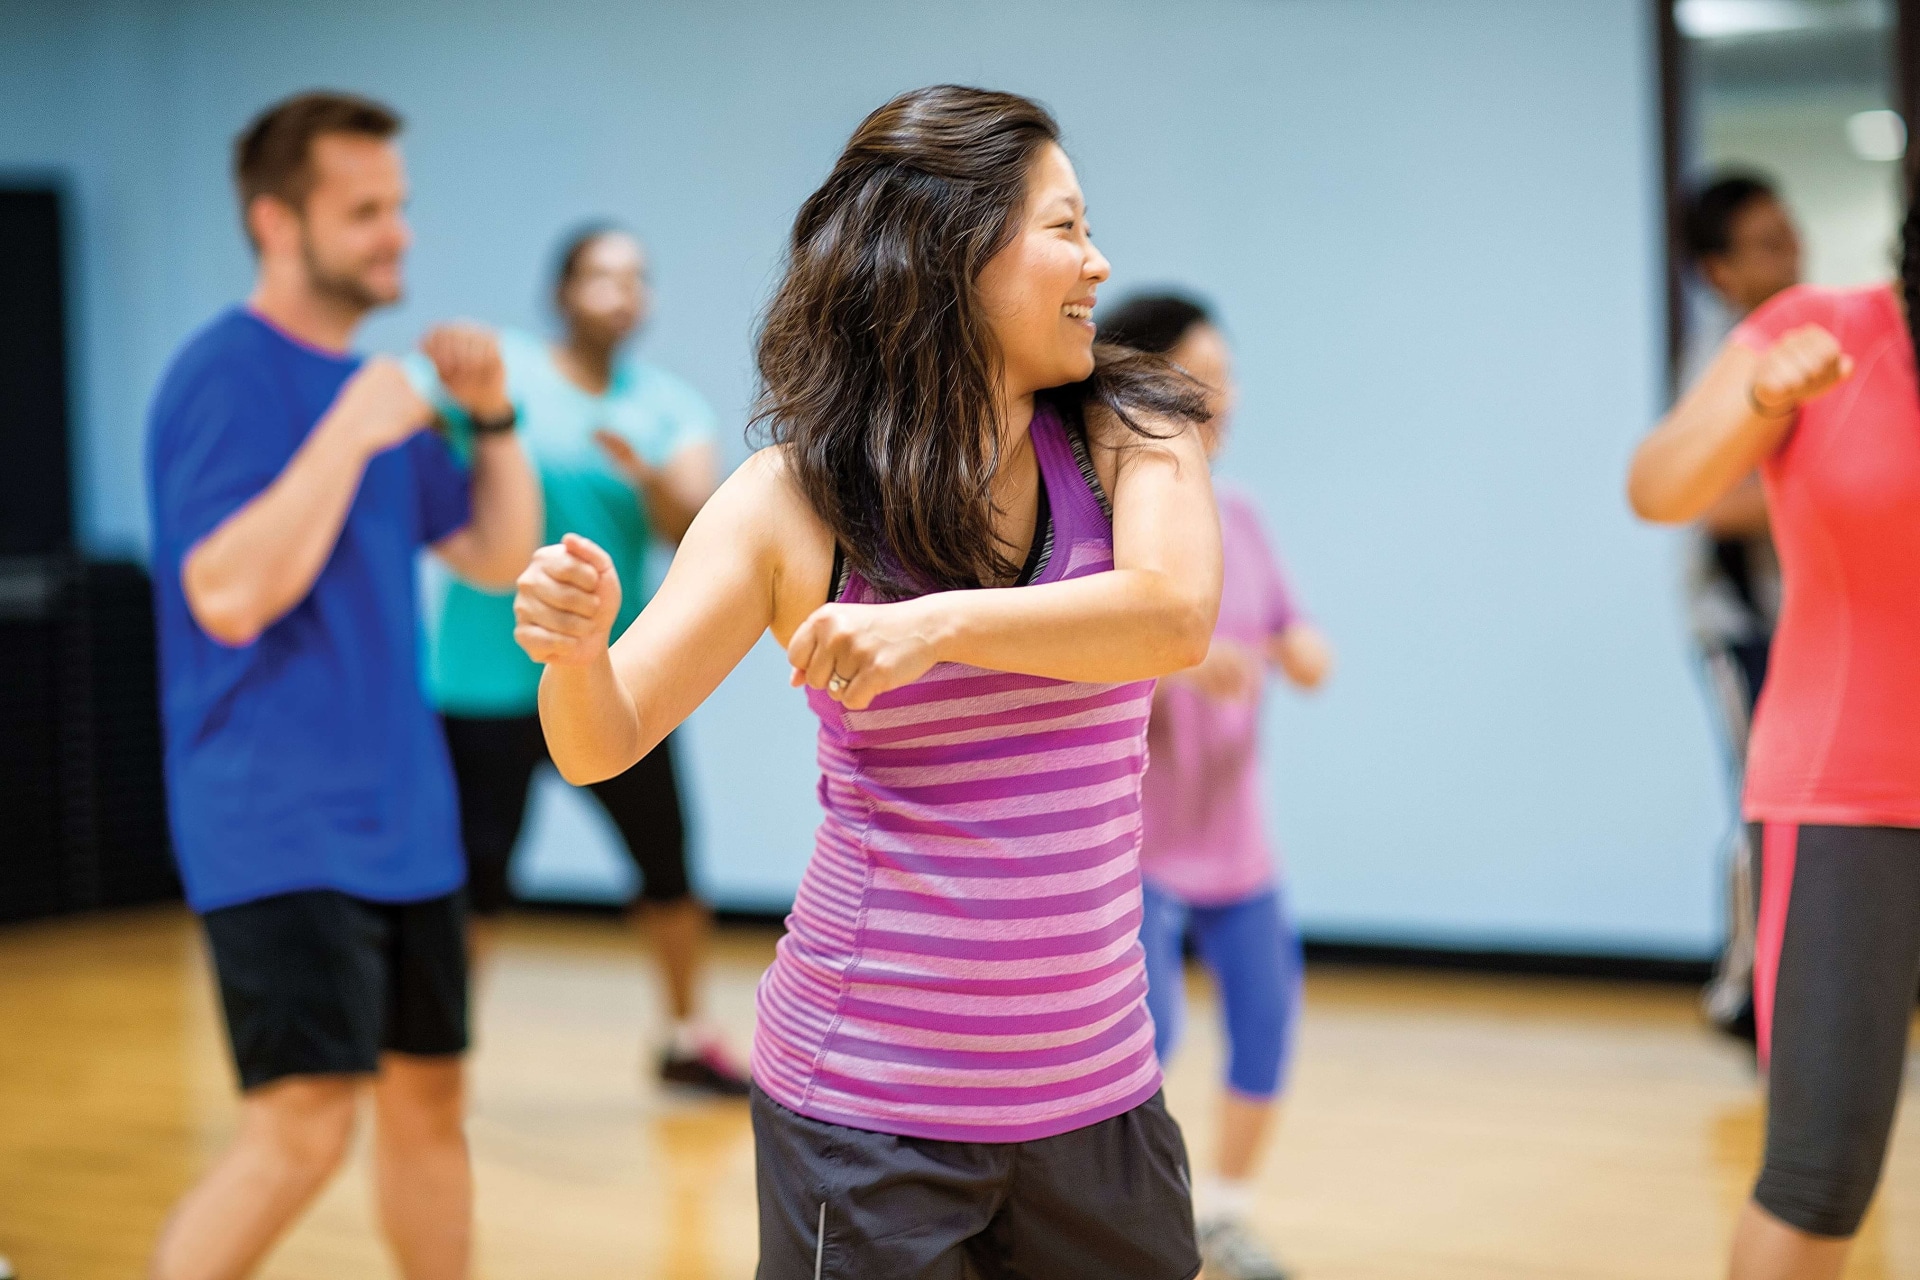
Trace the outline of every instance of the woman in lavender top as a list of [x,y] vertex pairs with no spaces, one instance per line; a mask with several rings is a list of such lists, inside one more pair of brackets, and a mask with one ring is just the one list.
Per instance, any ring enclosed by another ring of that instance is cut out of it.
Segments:
[[1109,266],[1091,242],[1081,190],[1045,109],[1011,95],[944,85],[903,95],[868,116],[795,222],[786,273],[760,334],[761,421],[772,438],[702,508],[655,598],[609,651],[621,588],[607,555],[577,535],[538,552],[515,599],[519,642],[545,667],[539,705],[553,760],[570,782],[590,782],[626,769],[694,709],[770,629],[819,718],[822,824],[785,935],[760,990],[753,1065],[762,1280],[830,1276],[1186,1279],[1198,1271],[1182,1137],[1161,1104],[1140,941],[1140,790],[1153,679],[1203,659],[1218,605],[1221,542],[1198,424],[1207,414],[1205,391],[1162,358],[1095,347],[1091,311]]
[[[1190,932],[1219,990],[1229,1054],[1215,1170],[1200,1179],[1195,1196],[1200,1244],[1210,1280],[1283,1280],[1286,1273],[1249,1228],[1252,1174],[1285,1082],[1298,1006],[1301,953],[1266,833],[1258,765],[1258,722],[1268,666],[1276,666],[1297,689],[1316,690],[1330,674],[1332,651],[1321,633],[1299,612],[1251,501],[1226,488],[1218,493],[1223,543],[1223,590],[1215,633],[1206,660],[1158,685],[1148,737],[1153,764],[1144,785],[1143,932],[1158,1053],[1164,1062],[1177,1044],[1184,1012],[1182,940]],[[1129,298],[1100,322],[1101,341],[1166,355],[1210,389],[1211,415],[1201,432],[1209,457],[1219,453],[1235,399],[1228,344],[1202,305],[1175,294]]]

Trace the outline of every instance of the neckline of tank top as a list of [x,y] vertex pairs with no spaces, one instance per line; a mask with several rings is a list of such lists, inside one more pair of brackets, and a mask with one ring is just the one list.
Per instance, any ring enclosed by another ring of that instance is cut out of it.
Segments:
[[[1041,482],[1037,490],[1038,508],[1034,536],[1021,570],[1011,587],[1031,586],[1046,569],[1051,560],[1058,527],[1053,517],[1052,497],[1046,479],[1046,468],[1039,465],[1039,453],[1035,451]],[[1092,461],[1083,428],[1060,420],[1055,410],[1053,415],[1067,438],[1078,470],[1104,515],[1111,521],[1111,505]],[[839,602],[851,580],[853,569],[842,545],[835,540],[830,577],[830,602]]]
[[[1031,585],[1045,569],[1050,560],[1055,540],[1055,525],[1052,515],[1051,499],[1043,479],[1037,493],[1038,507],[1034,536],[1027,556],[1015,581],[1009,585],[1017,587]],[[831,600],[839,602],[851,580],[853,569],[840,543],[836,540],[833,559]]]

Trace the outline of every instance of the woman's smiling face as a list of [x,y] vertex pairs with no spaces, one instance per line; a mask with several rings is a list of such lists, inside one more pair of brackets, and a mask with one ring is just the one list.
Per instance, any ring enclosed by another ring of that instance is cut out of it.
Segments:
[[1011,240],[981,270],[976,286],[983,311],[1000,349],[1005,395],[1018,396],[1082,380],[1093,372],[1094,309],[1097,287],[1110,276],[1110,265],[1092,242],[1086,219],[1085,202],[1071,164],[1061,147],[1049,142],[1036,152],[1028,170],[1026,198]]

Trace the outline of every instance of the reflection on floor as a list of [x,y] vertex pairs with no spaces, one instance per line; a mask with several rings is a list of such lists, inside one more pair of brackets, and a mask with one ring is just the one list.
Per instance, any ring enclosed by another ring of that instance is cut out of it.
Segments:
[[[1690,992],[1673,988],[1332,971],[1311,976],[1302,1053],[1286,1124],[1260,1185],[1263,1228],[1308,1280],[1694,1280],[1720,1273],[1726,1235],[1757,1160],[1760,1111],[1751,1072],[1737,1051],[1700,1030]],[[657,1090],[641,1060],[642,1034],[658,1026],[656,993],[629,933],[614,920],[536,917],[511,921],[480,988],[472,1132],[478,1172],[481,1275],[535,1280],[605,1276],[746,1280],[754,1262],[753,1158],[743,1105],[689,1103]],[[192,920],[173,910],[0,930],[0,1246],[27,1280],[117,1280],[137,1274],[166,1207],[228,1134],[234,1105],[214,1004]],[[372,1226],[363,1151],[265,1268],[272,1280],[392,1276]],[[1920,1120],[1911,1110],[1897,1137],[1888,1179],[1848,1275],[1856,1280],[1920,1274]],[[1169,1095],[1201,1166],[1212,1144],[1209,1105],[1220,1049],[1199,977],[1189,1039],[1170,1075]],[[771,954],[772,933],[732,929],[722,936],[711,980],[712,1004],[745,1051],[755,978]]]

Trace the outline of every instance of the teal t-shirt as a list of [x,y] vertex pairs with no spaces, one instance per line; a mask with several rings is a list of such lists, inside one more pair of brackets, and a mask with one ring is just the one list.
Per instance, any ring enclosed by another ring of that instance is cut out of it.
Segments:
[[[543,484],[546,543],[572,532],[591,539],[610,554],[620,575],[623,600],[612,634],[618,637],[640,612],[648,596],[647,557],[653,534],[641,494],[624,477],[592,435],[604,427],[625,438],[648,463],[663,467],[685,448],[714,439],[715,423],[711,408],[691,385],[655,366],[622,358],[604,395],[593,396],[563,377],[545,341],[508,330],[500,338],[510,396],[518,412],[520,437]],[[435,603],[426,679],[433,702],[444,713],[480,717],[530,714],[536,709],[540,668],[515,644],[511,591],[495,593],[448,580]],[[417,362],[412,371],[417,380],[431,380],[430,366],[423,374]],[[445,415],[458,426],[461,415],[454,409]]]

